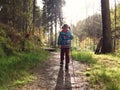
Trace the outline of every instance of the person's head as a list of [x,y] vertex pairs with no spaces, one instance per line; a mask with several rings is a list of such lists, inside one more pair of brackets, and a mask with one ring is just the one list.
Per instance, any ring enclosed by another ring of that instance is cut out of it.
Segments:
[[65,23],[62,27],[62,29],[68,29],[70,27],[66,24]]

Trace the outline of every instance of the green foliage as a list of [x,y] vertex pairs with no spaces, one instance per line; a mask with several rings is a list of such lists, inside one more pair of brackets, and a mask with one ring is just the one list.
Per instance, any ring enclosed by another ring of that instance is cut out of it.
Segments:
[[38,50],[40,49],[37,49],[41,47],[41,42],[37,40],[40,39],[39,37],[34,35],[30,33],[30,34],[19,32],[18,32],[14,29],[11,30],[11,27],[6,27],[8,26],[0,23],[0,29],[1,27],[0,32],[0,53],[1,51],[0,56],[4,56],[4,54],[8,56],[14,55],[15,53],[24,51],[27,52]]
[[1,43],[0,45],[0,58],[7,56],[6,55],[3,49]]
[[0,58],[7,56],[6,55],[6,53],[4,49],[5,45],[5,44],[8,40],[8,38],[6,38],[6,33],[0,26]]
[[119,74],[120,76],[120,72],[114,72],[116,73],[112,72],[111,72],[107,70],[105,70],[105,66],[104,68],[101,68],[97,70],[91,71],[93,76],[91,77],[90,81],[93,85],[94,86],[96,85],[94,84],[101,85],[102,89],[103,87],[107,88],[104,90],[119,90],[120,89],[119,85],[120,81]]
[[29,51],[34,50],[34,49],[36,45],[32,42],[29,40],[25,40],[24,45],[25,51]]
[[[120,19],[120,2],[116,7],[116,27],[120,27],[120,21],[119,23]],[[113,31],[115,28],[115,8],[114,8],[112,9],[111,10],[111,14],[110,12],[111,16],[111,21],[112,27],[111,25]]]
[[14,28],[16,28],[21,31],[26,30],[31,27],[29,26],[32,25],[33,15],[33,0],[26,1],[16,0],[18,1],[14,0],[9,0],[7,1],[5,0],[0,3],[2,3],[1,5],[2,9],[1,7],[0,17],[0,21],[6,24],[8,24],[12,26],[14,26]]
[[111,78],[109,74],[106,72],[104,68],[100,68],[100,70],[95,70],[91,73],[96,76],[95,77],[94,79],[93,77],[93,82],[98,84],[98,83],[102,82],[107,83],[107,82],[111,82]]
[[[21,53],[17,53],[16,55],[8,57],[1,58],[0,61],[0,85],[1,85],[0,87],[4,87],[5,86],[7,88],[9,88],[9,85],[11,85],[15,82],[19,80],[19,81],[22,80],[23,80],[23,84],[24,82],[25,77],[24,79],[24,77],[31,75],[28,73],[28,69],[29,70],[35,66],[39,63],[41,63],[46,59],[47,59],[49,54],[43,50],[38,51],[40,52],[36,51],[38,52],[33,51],[35,52],[24,53],[26,52]],[[18,84],[17,82],[16,84]]]
[[104,90],[120,90],[120,86],[119,85],[120,81],[120,77],[118,76],[120,76],[120,72],[119,65],[117,62],[120,62],[117,60],[119,60],[118,58],[110,55],[95,55],[94,58],[97,59],[97,63],[93,64],[90,68],[92,68],[88,71],[86,72],[89,72],[91,74],[89,80],[89,81],[93,87],[94,88],[98,89],[99,90],[99,89]]
[[120,57],[120,50],[119,50],[114,53],[114,54],[119,57]]
[[[50,53],[46,52],[40,48],[39,44],[36,43],[36,40],[39,38],[35,38],[34,39],[35,35],[29,35],[29,37],[25,37],[26,34],[18,32],[13,29],[11,31],[11,28],[6,25],[4,25],[0,23],[0,90],[5,90],[9,89],[14,85],[15,86],[20,84],[24,84],[36,78],[29,73],[30,69],[31,69],[38,64],[41,63],[48,58],[49,54]],[[10,89],[12,90],[14,90],[15,89]]]
[[63,18],[61,11],[62,11],[62,8],[64,4],[65,0],[47,0],[49,1],[43,0],[43,9],[42,22],[44,27],[45,25],[45,29],[46,28],[50,27],[53,28],[53,25],[50,25],[54,22],[56,25],[58,21],[59,22],[61,26],[63,22],[62,18]]
[[107,85],[105,90],[120,90],[120,88],[119,84],[116,84],[116,82],[111,82]]
[[93,59],[93,54],[92,53],[82,52],[77,51],[73,51],[72,54],[72,58],[78,61],[80,61],[84,63],[91,64],[95,63],[96,61],[97,60]]
[[74,51],[73,53],[72,51],[72,57],[77,60],[80,61],[82,60],[82,62],[85,62],[89,64],[93,64],[91,65],[89,65],[89,66],[86,70],[85,74],[88,78],[88,80],[93,88],[96,90],[96,89],[101,90],[120,90],[120,85],[119,87],[120,79],[120,70],[119,61],[119,57],[117,57],[113,55],[94,55],[91,53],[79,52]]
[[102,23],[101,19],[102,20],[100,15],[99,14],[95,14],[95,15],[90,16],[84,20],[83,21],[79,21],[77,24],[76,28],[74,29],[73,33],[79,37],[81,42],[83,40],[84,40],[85,37],[100,38],[102,34],[102,28],[101,24],[102,26],[101,21]]

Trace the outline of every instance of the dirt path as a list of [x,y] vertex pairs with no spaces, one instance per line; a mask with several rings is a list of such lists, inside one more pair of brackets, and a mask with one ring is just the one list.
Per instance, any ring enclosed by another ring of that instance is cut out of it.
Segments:
[[[69,66],[69,71],[65,71],[65,68],[60,68],[59,63],[59,53],[57,52],[52,52],[52,58],[51,56],[50,60],[46,61],[46,62],[42,67],[40,66],[38,66],[33,70],[35,75],[37,76],[37,79],[34,81],[16,90],[92,90],[89,87],[89,85],[85,79],[85,75],[84,77],[83,72],[85,72],[85,70],[86,66],[82,64],[78,63],[80,62],[74,61],[72,65],[72,61]],[[74,63],[74,67],[73,69],[73,65]],[[74,73],[73,71],[74,68]]]

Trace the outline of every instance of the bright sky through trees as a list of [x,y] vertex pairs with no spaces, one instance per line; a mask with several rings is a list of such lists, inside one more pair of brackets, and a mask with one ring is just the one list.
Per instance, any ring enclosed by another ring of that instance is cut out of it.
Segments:
[[63,7],[63,11],[64,15],[63,13],[65,20],[66,18],[66,22],[70,24],[70,23],[74,23],[74,24],[80,20],[82,20],[86,18],[87,16],[92,15],[92,14],[100,11],[100,0],[66,0],[66,5]]
[[[80,20],[82,20],[89,16],[94,14],[97,13],[101,13],[101,0],[66,0],[66,4],[63,8],[63,12],[64,18],[65,18],[67,23],[71,24],[75,24]],[[114,5],[114,1],[116,0],[110,0],[110,7],[113,7]]]
[[[101,0],[64,0],[66,1],[66,5],[63,7],[63,11],[64,21],[65,19],[66,23],[71,24],[75,24],[80,20],[82,20],[89,16],[94,14],[97,13],[101,13]],[[110,8],[114,6],[114,4],[115,0],[110,0]],[[39,6],[42,2],[42,0],[37,0]],[[120,0],[116,0],[117,2],[120,1]]]

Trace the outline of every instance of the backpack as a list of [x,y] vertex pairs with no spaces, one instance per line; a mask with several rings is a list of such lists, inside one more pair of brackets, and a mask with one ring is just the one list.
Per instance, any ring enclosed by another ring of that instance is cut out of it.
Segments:
[[71,42],[70,36],[68,32],[61,32],[61,36],[62,40],[61,42],[62,46],[70,46]]

